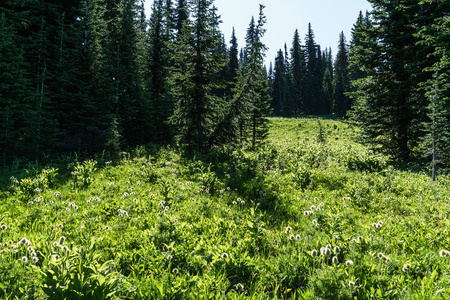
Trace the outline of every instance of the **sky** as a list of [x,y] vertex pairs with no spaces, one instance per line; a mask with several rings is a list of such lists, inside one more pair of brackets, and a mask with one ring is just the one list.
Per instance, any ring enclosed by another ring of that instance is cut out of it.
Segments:
[[[228,46],[234,25],[240,49],[245,45],[245,35],[252,16],[257,20],[259,12],[259,4],[265,5],[264,13],[267,17],[266,32],[263,41],[269,49],[266,53],[266,64],[268,65],[270,61],[274,61],[277,51],[286,45],[290,50],[295,30],[298,28],[303,46],[308,27],[310,22],[317,42],[323,49],[331,47],[334,58],[336,54],[340,31],[343,31],[348,43],[351,38],[351,30],[358,17],[359,11],[371,11],[371,5],[365,0],[216,0],[214,3],[221,17],[222,23],[220,27]],[[145,0],[146,16],[149,17],[153,0]]]

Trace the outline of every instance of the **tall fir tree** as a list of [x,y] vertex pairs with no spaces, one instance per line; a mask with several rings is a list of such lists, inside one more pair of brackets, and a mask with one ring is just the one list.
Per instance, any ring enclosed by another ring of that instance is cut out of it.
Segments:
[[338,52],[336,58],[334,66],[335,71],[333,81],[333,112],[339,116],[344,117],[351,106],[350,100],[346,93],[350,91],[349,89],[348,68],[348,53],[345,36],[342,31],[339,36]]
[[314,33],[311,25],[309,22],[308,28],[308,32],[306,36],[305,45],[305,53],[307,69],[307,75],[305,85],[305,93],[304,106],[306,114],[319,114],[321,107],[321,93],[322,81],[323,77],[321,76],[322,70],[320,70],[320,61],[318,57],[318,46],[315,42],[314,37]]
[[231,93],[231,89],[236,83],[238,73],[239,65],[239,57],[238,59],[239,51],[238,44],[236,36],[234,26],[233,28],[230,43],[230,47],[228,53],[228,61],[227,68],[228,72],[227,81],[227,91],[229,95]]
[[165,7],[162,0],[158,0],[154,2],[150,19],[149,36],[148,65],[147,73],[148,83],[147,90],[150,101],[149,105],[150,109],[145,117],[152,119],[153,129],[152,140],[158,143],[169,142],[172,135],[171,127],[167,122],[173,111],[173,104],[169,89],[169,83],[171,59],[170,54],[171,54],[170,19],[168,19],[167,7]]
[[275,60],[273,79],[272,94],[272,102],[271,107],[275,116],[281,116],[284,108],[286,96],[285,93],[285,73],[286,75],[285,66],[285,61],[283,51],[280,49],[277,53]]
[[291,51],[291,63],[290,61],[291,68],[292,84],[291,82],[292,90],[292,98],[294,110],[295,115],[306,112],[305,111],[304,103],[305,97],[306,66],[304,50],[302,48],[298,30],[296,30],[294,34]]
[[355,103],[352,118],[361,125],[365,140],[389,154],[398,161],[409,162],[412,156],[412,149],[416,149],[423,133],[421,126],[426,116],[424,91],[418,90],[418,84],[425,81],[432,76],[422,70],[434,63],[431,59],[426,59],[432,50],[429,46],[418,45],[419,38],[417,33],[420,28],[434,22],[437,15],[442,15],[442,11],[437,10],[435,3],[425,5],[416,1],[405,1],[369,0],[374,9],[371,14],[373,18],[373,26],[369,28],[360,27],[358,35],[363,38],[364,47],[359,49],[357,55],[352,57],[351,64],[360,65],[363,71],[367,72],[367,76],[359,81],[358,89],[352,93]]
[[190,4],[193,17],[191,22],[186,21],[182,30],[182,38],[176,43],[175,66],[172,79],[172,89],[174,90],[176,102],[174,114],[170,118],[171,124],[175,126],[178,140],[189,152],[205,152],[212,146],[213,134],[218,124],[222,118],[224,101],[213,94],[212,90],[219,87],[219,79],[218,74],[225,64],[222,54],[215,51],[223,39],[218,29],[219,19],[212,0],[199,0]]
[[430,0],[424,3],[436,3],[436,10],[443,12],[440,17],[437,13],[435,20],[423,28],[419,33],[421,40],[418,44],[432,47],[433,51],[430,57],[434,58],[435,62],[432,66],[427,68],[426,71],[431,72],[433,77],[423,83],[428,101],[427,113],[428,119],[424,124],[426,134],[423,138],[423,149],[427,162],[431,162],[432,175],[433,181],[438,174],[447,173],[450,171],[450,70],[450,49],[447,44],[450,39],[450,20],[448,17],[450,10],[450,3],[447,1],[437,1],[435,2]]

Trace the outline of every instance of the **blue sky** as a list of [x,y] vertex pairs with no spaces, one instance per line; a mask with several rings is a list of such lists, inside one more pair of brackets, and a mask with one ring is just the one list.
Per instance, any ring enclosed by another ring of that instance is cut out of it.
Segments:
[[[258,17],[260,3],[266,6],[264,11],[267,18],[266,31],[263,41],[269,48],[266,54],[266,61],[273,61],[277,51],[286,44],[290,50],[295,29],[298,29],[303,45],[309,21],[312,25],[316,42],[323,48],[331,47],[335,57],[340,32],[344,31],[348,43],[351,38],[351,31],[360,11],[371,11],[371,5],[365,0],[216,0],[215,4],[222,19],[221,30],[225,36],[228,47],[233,25],[234,26],[240,47],[244,46],[244,37],[252,16]],[[146,0],[145,6],[148,18],[153,0]]]

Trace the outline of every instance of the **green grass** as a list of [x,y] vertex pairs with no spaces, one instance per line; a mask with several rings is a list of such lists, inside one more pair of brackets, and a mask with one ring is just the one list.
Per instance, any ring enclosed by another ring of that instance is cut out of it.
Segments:
[[[0,193],[0,225],[7,229],[0,230],[0,299],[289,299],[422,299],[446,299],[450,297],[449,259],[446,250],[450,248],[448,235],[450,179],[442,175],[434,184],[427,175],[396,170],[389,165],[387,159],[354,142],[358,132],[348,124],[335,120],[272,118],[268,143],[256,151],[238,150],[227,158],[212,154],[207,157],[186,158],[174,149],[137,148],[113,165],[100,158],[72,164],[67,160],[46,169],[29,166],[27,172],[13,167],[2,172],[4,187]],[[18,246],[23,238],[29,240],[31,246]]]

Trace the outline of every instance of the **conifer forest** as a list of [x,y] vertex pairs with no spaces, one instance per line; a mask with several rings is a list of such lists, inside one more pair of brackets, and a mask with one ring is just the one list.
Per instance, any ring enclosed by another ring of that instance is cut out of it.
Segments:
[[313,24],[292,31],[292,39],[281,46],[275,57],[267,57],[266,32],[271,23],[264,5],[255,6],[242,46],[233,27],[229,41],[220,29],[221,17],[214,0],[151,0],[152,11],[145,11],[143,0],[1,0],[0,5],[0,299],[426,299],[450,299],[450,79],[450,0],[368,0],[372,10],[356,14],[350,36],[336,36],[337,52],[317,44]]

